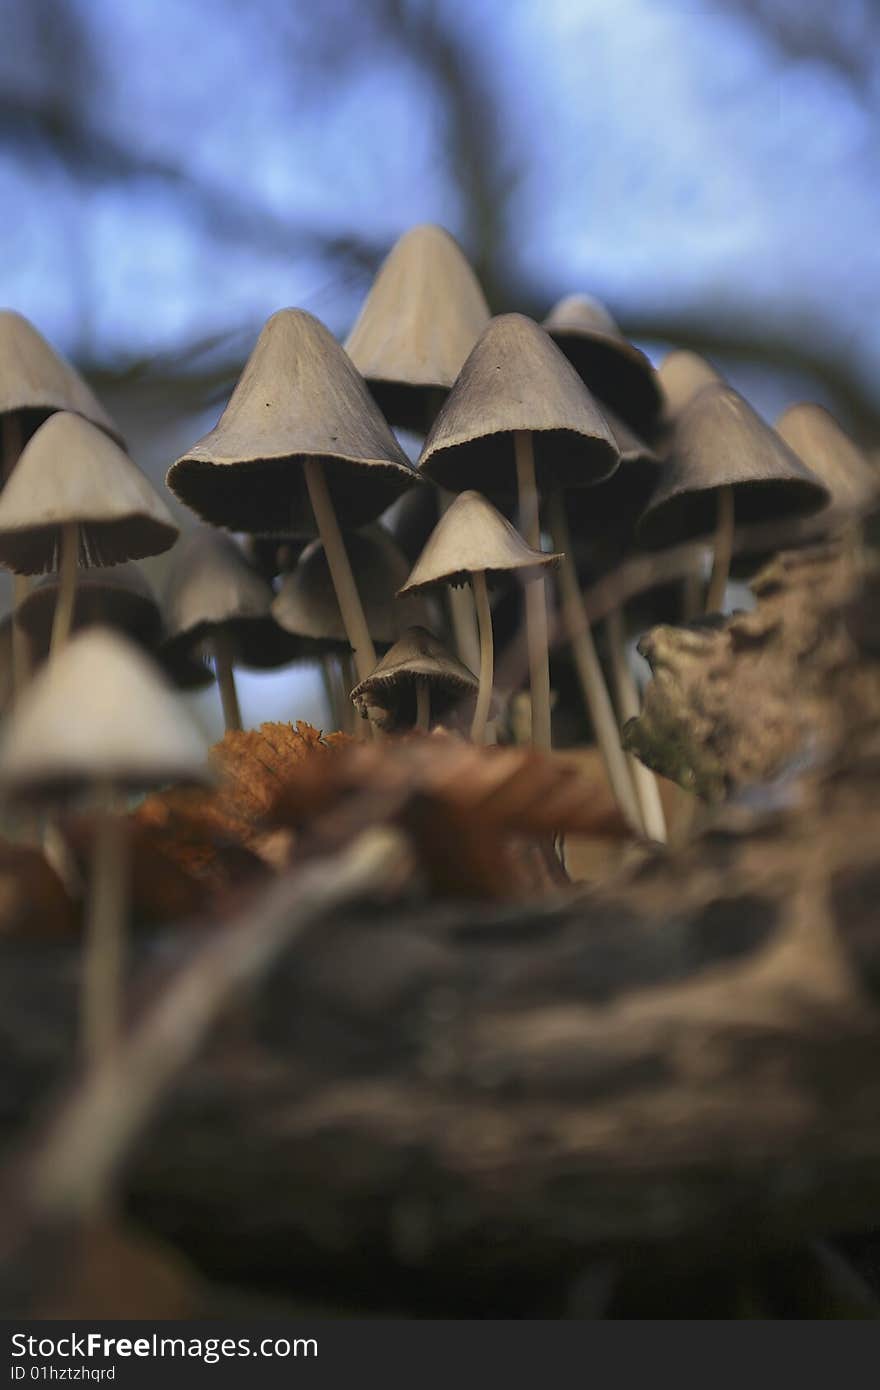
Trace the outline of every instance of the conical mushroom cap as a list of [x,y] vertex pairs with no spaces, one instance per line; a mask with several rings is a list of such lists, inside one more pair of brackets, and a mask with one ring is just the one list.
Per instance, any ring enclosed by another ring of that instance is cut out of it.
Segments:
[[88,386],[72,366],[56,352],[28,320],[12,310],[0,310],[0,414],[18,413],[22,419],[24,439],[46,418],[57,410],[78,414],[122,444],[119,431]]
[[662,400],[655,370],[646,355],[625,337],[610,314],[600,302],[586,295],[576,294],[561,299],[544,319],[543,327],[567,357],[592,393],[616,411],[624,421],[641,430],[649,430],[661,411]]
[[489,321],[490,311],[474,272],[455,239],[441,227],[427,223],[412,228],[398,240],[380,268],[344,347],[366,381],[389,422],[423,434],[430,424],[444,394],[452,386],[470,352]]
[[736,523],[740,525],[815,512],[828,503],[828,491],[778,436],[733,388],[711,384],[702,388],[683,412],[676,424],[673,452],[664,467],[657,488],[639,523],[640,536],[650,545],[663,545],[711,534],[716,526],[717,490],[728,486],[734,489]]
[[202,780],[207,777],[206,750],[202,736],[151,661],[124,637],[103,628],[92,628],[74,637],[57,657],[39,672],[14,710],[0,749],[0,792],[10,799],[49,803],[81,793],[101,782],[122,789],[144,789],[171,781]]
[[829,490],[833,507],[842,512],[863,513],[876,504],[880,490],[880,472],[874,467],[828,411],[813,403],[802,403],[790,407],[777,420],[775,428],[784,441]]
[[456,585],[466,582],[468,576],[480,572],[493,576],[512,570],[535,572],[542,566],[558,564],[562,556],[532,549],[502,514],[484,497],[476,491],[469,490],[458,495],[439,521],[405,584],[400,590],[401,594],[423,591],[446,584]]
[[370,675],[352,690],[351,699],[365,715],[369,707],[386,711],[387,718],[381,726],[390,729],[411,725],[415,722],[416,704],[415,686],[417,678],[423,678],[430,682],[432,721],[447,709],[465,699],[475,700],[479,684],[477,678],[431,633],[422,627],[411,627],[379,662]]
[[[395,596],[408,575],[409,563],[390,536],[378,526],[367,532],[346,534],[345,542],[370,634],[376,645],[391,646],[407,628],[424,616],[422,605],[414,599],[401,603]],[[287,631],[314,644],[316,650],[349,651],[349,644],[322,543],[316,540],[306,548],[294,570],[285,577],[272,605],[272,612],[277,623]]]
[[612,412],[607,406],[604,412],[620,453],[620,464],[611,477],[594,488],[584,488],[570,491],[565,498],[572,530],[578,541],[593,540],[600,535],[620,535],[633,531],[640,516],[658,485],[663,466],[660,459],[650,446]]
[[[135,564],[127,562],[121,565],[87,570],[78,575],[72,619],[72,630],[100,625],[119,629],[141,645],[149,647],[157,642],[161,633],[162,619],[157,598],[148,580]],[[48,650],[59,589],[59,576],[54,574],[41,579],[17,607],[18,624],[28,635],[37,651],[44,655]]]
[[179,532],[166,506],[137,465],[103,432],[79,416],[65,412],[52,414],[30,439],[0,496],[0,562],[16,573],[33,574],[57,567],[61,527],[73,521],[80,525],[80,563],[85,566],[110,565],[159,553],[171,547]]
[[301,655],[299,644],[278,626],[270,613],[274,595],[270,584],[249,564],[234,541],[224,533],[200,527],[183,536],[171,560],[165,591],[166,654],[172,670],[178,670],[176,658],[182,651],[192,655],[201,643],[221,631],[231,640],[235,663],[265,670],[282,665]]
[[664,415],[669,420],[674,420],[704,386],[712,384],[723,385],[725,380],[706,360],[694,352],[684,349],[671,351],[664,359],[657,372],[664,403]]
[[178,498],[211,524],[242,532],[287,531],[291,534],[315,534],[302,464],[308,459],[320,459],[340,525],[358,526],[378,516],[417,476],[348,355],[319,320],[303,310],[287,309],[275,313],[266,323],[218,424],[168,470],[167,484]]
[[469,356],[426,441],[418,464],[422,472],[440,485],[459,492],[476,483],[480,491],[494,499],[517,495],[513,432],[532,431],[537,478],[542,491],[561,485],[573,487],[597,482],[611,475],[617,463],[617,450],[604,417],[573,367],[538,325],[521,314],[507,314],[493,318]]

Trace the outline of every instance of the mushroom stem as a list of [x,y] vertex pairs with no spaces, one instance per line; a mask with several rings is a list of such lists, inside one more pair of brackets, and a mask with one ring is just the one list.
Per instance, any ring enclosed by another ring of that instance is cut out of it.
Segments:
[[[608,615],[606,624],[617,709],[621,727],[628,719],[638,717],[641,711],[641,703],[632,670],[627,657],[622,611],[617,608]],[[628,754],[627,759],[645,832],[649,839],[662,843],[666,842],[667,836],[665,818],[656,778],[653,772],[632,754]]]
[[[545,582],[541,574],[525,582],[525,606],[530,678],[532,745],[545,751],[551,748],[551,720],[548,633]],[[532,435],[530,431],[514,431],[514,440],[521,535],[533,549],[541,550],[539,503],[536,481]]]
[[82,1010],[83,1047],[87,1064],[93,1066],[112,1055],[120,1041],[124,937],[128,896],[129,840],[124,818],[115,812],[112,787],[104,787],[101,792],[94,834],[87,915]]
[[428,680],[423,677],[416,677],[415,685],[416,701],[416,729],[423,732],[428,732],[430,727],[430,688]]
[[242,723],[234,670],[232,645],[227,634],[217,630],[211,638],[211,653],[220,694],[225,727],[226,731],[241,730]]
[[642,824],[627,764],[626,755],[621,745],[619,729],[583,605],[575,567],[571,553],[571,543],[562,492],[558,490],[551,500],[551,527],[555,549],[563,555],[560,567],[560,590],[564,622],[587,708],[589,712],[612,790],[625,818],[633,829],[641,833]]
[[322,465],[318,459],[307,459],[304,464],[305,479],[313,512],[324,549],[347,637],[354,653],[355,665],[359,680],[367,679],[377,663],[376,655],[334,508],[327,487]]
[[[469,669],[475,670],[480,657],[481,641],[478,635],[478,619],[474,609],[474,599],[465,585],[457,587],[450,587],[448,591],[449,613],[456,651],[459,658]],[[447,511],[455,499],[454,495],[441,489],[441,507],[443,512]]]
[[491,700],[494,677],[494,646],[492,618],[485,571],[477,571],[471,577],[480,637],[479,691],[471,728],[471,738],[474,743],[486,743],[486,729]]
[[714,545],[713,565],[706,598],[706,613],[722,612],[725,592],[728,580],[733,549],[735,516],[733,487],[725,486],[719,490],[717,502],[717,518]]
[[14,699],[18,700],[30,679],[32,664],[31,647],[27,634],[16,619],[16,613],[31,589],[28,576],[14,574],[13,580],[12,670]]
[[345,709],[345,716],[342,726],[343,730],[359,741],[366,741],[375,736],[375,728],[368,719],[361,717],[351,700],[351,692],[357,683],[352,653],[346,651],[340,658],[340,664],[343,693],[343,705]]
[[60,529],[59,583],[50,641],[50,657],[56,656],[68,641],[71,631],[76,594],[79,542],[79,525],[75,522],[65,522]]

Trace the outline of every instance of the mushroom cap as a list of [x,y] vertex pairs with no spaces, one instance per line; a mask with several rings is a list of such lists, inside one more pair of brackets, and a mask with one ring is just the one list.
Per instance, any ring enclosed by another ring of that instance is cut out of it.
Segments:
[[[78,574],[72,618],[72,630],[99,625],[120,629],[141,645],[151,648],[160,638],[162,618],[156,594],[142,571],[134,563],[126,562],[120,565],[88,570]],[[28,635],[38,652],[45,655],[48,651],[60,582],[57,573],[42,578],[17,607],[17,623]]]
[[79,523],[79,559],[85,567],[110,565],[163,552],[173,544],[179,532],[168,509],[143,473],[108,435],[78,415],[62,412],[51,415],[28,442],[0,496],[0,563],[17,573],[33,574],[57,567],[61,528],[71,522]]
[[543,327],[569,360],[592,393],[615,410],[625,421],[637,429],[649,430],[662,409],[662,398],[656,373],[648,357],[625,337],[608,311],[600,302],[590,296],[575,294],[560,299],[544,320]]
[[488,323],[491,313],[475,274],[455,239],[440,226],[422,223],[400,237],[381,266],[345,344],[346,351],[366,381],[385,416],[391,423],[422,433],[429,425],[443,396],[453,384],[467,356]]
[[163,643],[170,670],[178,672],[176,657],[183,651],[192,656],[201,643],[222,630],[231,640],[235,664],[267,670],[286,664],[302,654],[299,644],[277,625],[270,612],[274,595],[271,586],[247,561],[236,543],[227,534],[200,526],[182,537],[172,558],[166,582],[165,605],[166,639]]
[[664,414],[668,420],[674,420],[705,385],[713,384],[724,385],[724,379],[703,357],[689,350],[677,349],[667,354],[658,368],[657,373],[664,404]]
[[541,566],[558,564],[562,555],[541,552],[530,547],[503,515],[479,492],[468,490],[458,495],[440,519],[407,580],[400,590],[401,595],[448,585],[463,584],[473,573],[484,572],[491,577],[512,570],[536,572]]
[[323,325],[307,311],[285,308],[268,319],[218,424],[168,469],[167,484],[179,499],[211,524],[245,532],[281,531],[297,535],[314,535],[315,531],[302,464],[312,458],[323,463],[327,485],[341,525],[360,525],[374,518],[418,478],[348,355]]
[[532,431],[536,473],[542,490],[561,485],[572,487],[595,483],[611,475],[617,464],[617,449],[606,421],[578,374],[540,326],[521,314],[505,314],[492,319],[470,354],[425,443],[419,462],[420,470],[437,483],[458,493],[475,484],[493,500],[517,495],[513,432]]
[[22,416],[26,439],[52,412],[63,411],[81,416],[122,444],[122,438],[115,424],[73,366],[57,353],[30,322],[20,314],[11,310],[0,310],[0,414],[16,413]]
[[801,403],[789,407],[776,421],[775,428],[784,441],[829,490],[833,507],[841,512],[860,513],[870,510],[876,503],[880,494],[880,473],[826,409],[814,403]]
[[573,490],[566,494],[566,505],[573,532],[577,540],[594,539],[600,535],[619,534],[633,531],[640,516],[655,490],[662,474],[663,464],[652,448],[612,412],[608,406],[604,412],[620,452],[620,463],[611,478],[594,488]]
[[716,526],[717,492],[726,486],[734,489],[736,522],[740,525],[815,512],[827,504],[828,490],[732,387],[710,383],[699,391],[677,420],[672,453],[664,466],[658,485],[639,523],[639,535],[649,545],[662,545],[711,534]]
[[441,507],[441,493],[436,487],[428,485],[412,490],[399,499],[383,517],[382,524],[412,565],[421,553],[439,518]]
[[408,629],[377,664],[372,673],[351,691],[351,698],[364,715],[370,706],[384,711],[388,717],[382,726],[390,729],[415,723],[415,699],[416,679],[423,678],[430,682],[432,717],[465,699],[475,700],[479,685],[477,677],[447,649],[443,643],[424,627],[415,626]]
[[284,574],[292,570],[307,543],[307,539],[279,533],[254,533],[242,535],[242,544],[243,552],[250,563],[267,579],[271,580],[280,574]]
[[[423,605],[413,598],[403,604],[395,596],[409,573],[409,562],[384,528],[374,526],[367,532],[346,534],[345,543],[371,637],[378,646],[389,646],[398,641],[405,630],[424,616]],[[272,612],[277,623],[288,632],[312,644],[315,651],[349,651],[350,647],[322,542],[314,541],[304,551],[295,569],[285,577],[272,605]]]
[[104,628],[90,628],[75,636],[55,659],[42,668],[16,706],[0,746],[0,791],[7,799],[49,804],[81,794],[101,782],[125,790],[142,790],[174,780],[204,780],[208,775],[203,737],[149,658],[123,636]]

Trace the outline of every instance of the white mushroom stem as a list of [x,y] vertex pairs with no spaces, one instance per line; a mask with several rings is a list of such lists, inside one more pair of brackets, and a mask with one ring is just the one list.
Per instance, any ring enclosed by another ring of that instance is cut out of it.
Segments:
[[346,712],[346,716],[343,722],[342,729],[359,741],[366,741],[376,735],[370,733],[373,728],[368,719],[362,717],[351,700],[351,692],[358,682],[356,676],[352,654],[346,651],[340,658],[343,692],[343,702]]
[[[475,613],[474,598],[467,586],[449,587],[448,598],[450,618],[456,651],[459,658],[469,669],[476,670],[481,648],[478,632],[478,619]],[[441,506],[444,513],[455,499],[455,495],[441,489]]]
[[66,645],[71,632],[76,592],[79,544],[79,525],[75,522],[65,522],[60,529],[59,581],[50,642],[50,656],[55,657]]
[[735,516],[734,495],[732,487],[727,486],[719,489],[717,501],[717,518],[714,542],[714,550],[712,570],[706,598],[706,613],[722,612],[725,593],[729,577],[731,560],[733,551]]
[[479,690],[471,728],[471,738],[474,743],[486,743],[486,731],[494,679],[494,644],[492,618],[485,571],[478,571],[471,576],[480,639],[479,658]]
[[242,723],[237,690],[234,673],[234,655],[231,642],[227,634],[219,630],[213,634],[210,643],[215,673],[220,695],[226,732],[242,729]]
[[415,682],[416,704],[416,729],[423,732],[428,732],[430,727],[430,688],[428,680],[424,677],[417,676]]
[[[547,619],[545,581],[541,574],[525,582],[526,623],[530,678],[532,745],[538,749],[549,750],[551,746],[551,720],[548,629]],[[532,435],[530,431],[514,431],[514,439],[521,535],[533,549],[541,550],[539,503],[536,481]]]
[[555,549],[563,554],[559,574],[563,617],[584,698],[593,726],[612,790],[624,817],[633,829],[640,833],[643,828],[625,754],[620,741],[620,732],[584,609],[571,549],[571,542],[562,493],[558,491],[551,501],[551,527]]
[[328,564],[347,637],[354,654],[355,665],[359,681],[366,679],[372,672],[377,663],[375,652],[341,532],[320,461],[316,459],[307,459],[304,464],[305,479],[313,512]]
[[[638,717],[641,711],[641,703],[634,675],[627,656],[622,610],[618,609],[607,615],[606,626],[617,709],[621,727],[628,719]],[[666,823],[655,774],[632,754],[628,754],[627,759],[645,832],[649,839],[662,843],[667,840]]]
[[130,846],[125,818],[115,811],[113,788],[104,786],[100,793],[94,834],[87,914],[82,1013],[83,1047],[87,1063],[91,1067],[108,1060],[119,1046],[122,1030],[122,990],[124,942],[127,918]]

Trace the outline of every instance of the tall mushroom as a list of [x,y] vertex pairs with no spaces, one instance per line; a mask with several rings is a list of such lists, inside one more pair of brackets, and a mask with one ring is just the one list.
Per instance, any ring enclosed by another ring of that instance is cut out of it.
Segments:
[[226,534],[200,526],[182,537],[173,553],[166,580],[164,609],[166,629],[163,658],[172,670],[184,659],[200,653],[208,655],[214,667],[227,731],[241,729],[241,716],[234,674],[235,664],[264,670],[285,665],[298,655],[299,644],[275,622],[270,611],[274,595],[271,586],[246,560],[237,544]]
[[775,423],[775,429],[784,441],[829,490],[831,503],[831,516],[840,521],[859,517],[876,506],[880,490],[880,470],[873,465],[828,411],[815,403],[798,403],[785,410]]
[[104,628],[91,628],[73,637],[63,651],[34,680],[12,716],[0,750],[0,793],[9,803],[53,810],[71,802],[88,802],[96,812],[88,906],[83,989],[83,1033],[86,1056],[92,1063],[112,1052],[121,1032],[120,1006],[128,878],[128,837],[125,817],[119,814],[120,797],[174,780],[203,780],[207,774],[203,739],[147,657],[123,637]]
[[494,679],[494,652],[492,619],[487,585],[504,573],[516,573],[525,581],[546,566],[557,564],[562,557],[529,547],[503,515],[482,494],[469,490],[459,494],[440,520],[400,592],[402,596],[432,591],[444,586],[471,583],[479,625],[480,649],[479,693],[471,729],[473,742],[484,742]]
[[[58,410],[80,415],[121,444],[122,440],[115,426],[86,383],[66,360],[60,357],[30,322],[12,310],[0,310],[0,488],[7,482],[25,444],[43,421]],[[13,627],[13,666],[15,683],[21,688],[27,679],[28,645],[15,621]],[[26,597],[29,587],[26,575],[16,574],[13,580],[15,609]]]
[[[576,372],[539,326],[520,314],[507,314],[492,320],[467,360],[426,441],[419,462],[420,469],[434,481],[456,492],[475,486],[493,501],[518,496],[521,532],[531,549],[540,550],[539,485],[545,496],[555,489],[598,482],[611,475],[617,463],[617,450],[608,427]],[[545,581],[539,577],[526,584],[526,611],[534,744],[541,748],[550,748],[550,698]]]
[[718,611],[722,606],[734,543],[735,525],[813,513],[828,503],[828,491],[804,465],[774,430],[764,423],[739,393],[727,386],[709,382],[700,389],[677,417],[672,450],[656,489],[639,522],[640,535],[648,545],[661,546],[714,533],[714,558],[706,605],[707,612]]
[[460,246],[448,232],[433,224],[421,224],[407,231],[395,244],[379,270],[344,346],[389,422],[424,435],[491,315],[479,284]]
[[476,700],[478,680],[432,633],[421,627],[412,627],[389,650],[371,673],[354,688],[350,697],[364,717],[369,717],[388,733],[409,726],[426,733],[442,714]]
[[[132,561],[121,564],[88,570],[79,575],[71,620],[71,631],[98,625],[118,629],[144,649],[151,650],[158,644],[162,627],[162,615],[155,592],[142,571]],[[27,634],[38,657],[47,655],[60,591],[59,575],[52,573],[38,582],[17,610],[16,619]]]
[[360,676],[366,676],[375,664],[375,654],[339,526],[357,527],[375,518],[418,478],[347,354],[318,320],[302,310],[286,309],[275,313],[267,322],[216,427],[170,467],[167,483],[176,496],[210,524],[246,533],[282,530],[294,535],[313,533],[312,515],[325,548],[337,597]]
[[644,434],[652,431],[661,411],[662,397],[655,371],[648,357],[625,337],[609,312],[597,299],[581,294],[573,294],[558,301],[543,322],[543,327],[572,364],[593,395],[616,412],[624,422]]
[[663,416],[667,424],[672,424],[704,385],[724,385],[724,379],[706,359],[689,350],[675,349],[666,355],[656,373],[663,401]]
[[59,588],[52,633],[52,653],[59,650],[69,635],[73,613],[79,562],[86,566],[105,566],[160,553],[171,546],[179,533],[168,510],[141,471],[109,436],[78,415],[62,412],[50,416],[32,435],[0,497],[0,563],[19,574],[36,574],[56,567],[59,571]]

